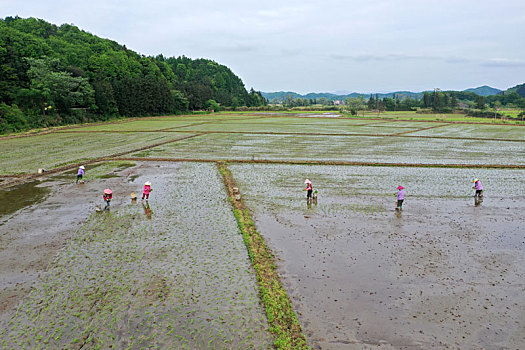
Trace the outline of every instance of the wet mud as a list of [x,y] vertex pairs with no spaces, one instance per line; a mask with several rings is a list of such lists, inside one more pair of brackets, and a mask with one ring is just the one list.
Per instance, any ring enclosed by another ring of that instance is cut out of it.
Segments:
[[[373,178],[389,177],[388,169],[378,169],[376,175],[363,173],[371,187],[355,189],[362,182],[352,178],[358,170],[350,170],[343,175],[337,167],[267,167],[261,176],[259,166],[230,166],[247,204],[253,209],[258,228],[279,259],[280,271],[310,345],[318,349],[418,349],[441,348],[470,349],[520,349],[525,347],[525,283],[525,221],[522,214],[525,209],[525,198],[521,181],[513,184],[515,190],[494,189],[490,195],[485,194],[482,203],[475,203],[473,196],[442,192],[448,180],[434,180],[433,186],[424,182],[426,171],[406,169],[399,177],[410,190],[401,212],[394,211],[395,197],[382,195]],[[307,202],[304,193],[293,188],[302,186],[303,171],[316,180],[320,192],[317,205]],[[483,174],[497,187],[496,181],[506,174],[503,169]],[[445,177],[438,169],[428,169],[438,178]],[[518,173],[509,170],[508,179],[513,179]],[[347,188],[339,193],[338,187]],[[432,197],[433,190],[440,194]]]
[[34,181],[14,186],[8,189],[0,190],[0,219],[23,208],[40,202],[45,199],[46,195],[50,192],[50,188],[41,185],[41,181]]
[[[131,188],[138,188],[116,178],[111,181],[88,181],[83,184],[75,184],[76,171],[49,177],[43,177],[37,181],[30,182],[0,190],[0,323],[6,321],[13,309],[30,290],[33,284],[47,268],[57,253],[74,233],[88,218],[94,211],[96,206],[103,203],[102,192],[106,185],[119,192],[131,192]],[[113,202],[116,208],[127,202],[127,198],[116,196]],[[126,173],[121,171],[120,176],[127,177]]]
[[[272,341],[266,330],[267,320],[259,304],[254,275],[218,172],[213,164],[149,163],[113,170],[119,177],[91,180],[82,185],[70,184],[71,179],[48,179],[49,195],[43,202],[26,207],[11,215],[0,229],[2,241],[0,338],[8,348],[108,348],[270,348]],[[103,206],[102,191],[106,186],[113,190],[111,209],[97,214],[94,209],[98,205]],[[152,181],[152,190],[149,201],[140,201],[144,181]],[[139,200],[132,201],[131,192],[138,194]]]

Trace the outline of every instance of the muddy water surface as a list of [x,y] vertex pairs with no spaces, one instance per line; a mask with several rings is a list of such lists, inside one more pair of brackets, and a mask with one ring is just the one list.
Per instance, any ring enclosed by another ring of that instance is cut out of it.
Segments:
[[[468,176],[469,170],[360,168],[345,167],[255,166],[234,165],[231,169],[243,194],[254,211],[258,228],[277,254],[284,280],[310,343],[314,348],[331,349],[364,349],[379,348],[407,349],[449,348],[468,349],[525,348],[525,237],[523,213],[525,209],[524,187],[520,179],[523,173],[502,170],[482,172],[484,181],[491,184],[481,205],[475,208],[468,181],[464,186],[458,180]],[[408,190],[403,212],[398,214],[393,210],[395,199],[391,184],[385,191],[380,184],[396,183],[397,178]],[[301,188],[306,173],[319,190],[318,204],[308,207]],[[504,185],[511,179],[515,179],[512,186]]]
[[[25,282],[26,288],[17,295],[16,314],[14,303],[5,311],[0,336],[6,347],[39,348],[204,348],[261,349],[270,347],[272,341],[267,331],[267,322],[259,303],[255,279],[245,248],[218,172],[213,164],[139,163],[135,166],[115,172],[119,177],[88,182],[82,186],[52,184],[62,190],[68,189],[92,200],[87,207],[78,218],[70,214],[61,219],[50,209],[33,218],[31,210],[42,210],[41,205],[53,205],[48,200],[54,198],[53,211],[60,207],[57,202],[61,200],[72,210],[76,201],[52,193],[43,204],[18,211],[13,218],[22,217],[18,223],[9,219],[8,224],[18,227],[18,234],[34,245],[31,233],[23,223],[39,219],[45,212],[57,223],[42,222],[52,238],[62,233],[51,248],[46,238],[41,238],[46,248],[41,252],[55,257],[49,265],[40,262],[39,268],[28,266],[31,272],[41,272],[40,276],[12,276],[12,283]],[[106,187],[113,189],[114,197],[110,212],[94,213],[94,206],[102,201],[100,190]],[[152,181],[152,190],[149,201],[132,201],[130,195],[132,191],[140,195],[144,181]],[[20,251],[31,254],[30,247],[17,248],[12,242],[7,250],[13,257]],[[90,217],[77,225],[75,221],[85,214]],[[9,271],[2,271],[2,277],[9,275]],[[22,239],[15,237],[11,240],[16,243]]]
[[[57,253],[94,211],[96,206],[103,204],[102,192],[105,187],[112,187],[116,192],[113,203],[116,208],[127,201],[128,192],[140,186],[126,183],[119,179],[111,179],[114,181],[95,181],[87,180],[85,184],[75,184],[76,173],[62,174],[51,177],[0,190],[0,323],[6,321],[16,305],[29,291],[32,285],[47,268]],[[127,174],[122,171],[121,176],[125,178]],[[87,166],[88,173],[94,168]]]

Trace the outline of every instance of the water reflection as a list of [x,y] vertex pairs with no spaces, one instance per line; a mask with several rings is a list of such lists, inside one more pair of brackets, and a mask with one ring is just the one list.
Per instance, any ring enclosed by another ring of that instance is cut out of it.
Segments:
[[147,219],[151,219],[152,215],[152,209],[151,211],[149,203],[147,200],[144,202],[142,202],[142,207],[143,205],[145,216],[146,214]]
[[483,201],[483,195],[475,195],[474,198],[474,205],[477,206],[481,205]]
[[317,196],[312,197],[314,198],[307,198],[307,208],[310,209],[312,208],[312,203],[315,206],[317,206],[318,203]]

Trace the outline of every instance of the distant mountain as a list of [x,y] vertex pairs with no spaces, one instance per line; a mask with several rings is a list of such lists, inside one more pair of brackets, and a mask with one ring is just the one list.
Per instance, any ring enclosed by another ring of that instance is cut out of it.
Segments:
[[505,95],[507,93],[513,92],[517,92],[521,97],[525,97],[525,83],[523,84],[517,85],[505,91]]
[[[315,99],[325,98],[328,100],[344,100],[348,98],[354,98],[362,96],[367,100],[371,94],[369,93],[359,93],[355,92],[347,94],[321,93],[310,93],[303,95],[293,92],[288,91],[288,92],[281,91],[279,92],[262,92],[261,94],[270,102],[275,99],[282,102],[288,95],[294,98]],[[380,98],[392,98],[395,96],[401,99],[408,98],[420,99],[423,95],[423,92],[397,91],[396,92],[372,94],[375,98],[376,94]],[[487,86],[482,86],[480,87],[467,89],[463,92],[472,92],[478,95],[483,96],[496,95],[502,92],[501,90]],[[524,93],[520,96],[525,96],[525,83],[512,88],[515,91],[521,89],[519,93]],[[506,91],[512,90],[510,89]]]
[[463,91],[469,92],[473,92],[481,96],[485,96],[496,95],[502,92],[502,90],[501,90],[484,85],[476,88],[470,88]]
[[[349,94],[341,95],[330,93],[310,93],[303,95],[293,92],[287,92],[281,91],[279,92],[261,92],[262,95],[270,102],[275,99],[279,101],[283,101],[288,95],[294,98],[313,99],[318,99],[325,98],[328,100],[344,100],[348,98],[356,98],[361,96],[368,100],[370,93],[360,93],[354,92]],[[372,94],[375,96],[377,95],[379,98],[392,97],[396,96],[402,99],[407,97],[414,98],[421,98],[422,92],[418,93],[406,91],[396,91],[398,92]]]
[[[325,98],[329,100],[335,100],[350,96],[351,95],[339,95],[331,93],[310,93],[303,95],[299,94],[295,92],[286,91],[282,91],[278,92],[267,92],[269,93],[262,92],[263,96],[270,101],[276,98],[281,101],[285,99],[288,96],[295,98],[318,99]],[[358,96],[360,94],[355,93],[351,93],[352,97]]]

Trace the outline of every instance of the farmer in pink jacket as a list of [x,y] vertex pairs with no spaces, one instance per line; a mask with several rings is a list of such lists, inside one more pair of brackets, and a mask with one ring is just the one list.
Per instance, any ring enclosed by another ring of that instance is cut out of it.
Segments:
[[112,198],[112,189],[111,191],[108,187],[107,189],[105,189],[103,194],[103,198],[106,203],[105,210],[109,209],[110,205],[110,202]]
[[147,201],[149,199],[149,195],[152,190],[151,187],[151,182],[147,181],[144,185],[143,192],[142,201],[145,197]]
[[311,181],[308,179],[305,180],[305,181],[307,194],[307,199],[311,199],[312,197],[313,186]]
[[483,195],[483,186],[480,180],[476,178],[475,178],[471,180],[474,184],[473,190],[474,188],[475,190],[475,197],[482,197]]
[[400,185],[397,188],[398,191],[397,196],[397,205],[396,210],[402,210],[402,206],[405,196],[405,194],[404,187]]

